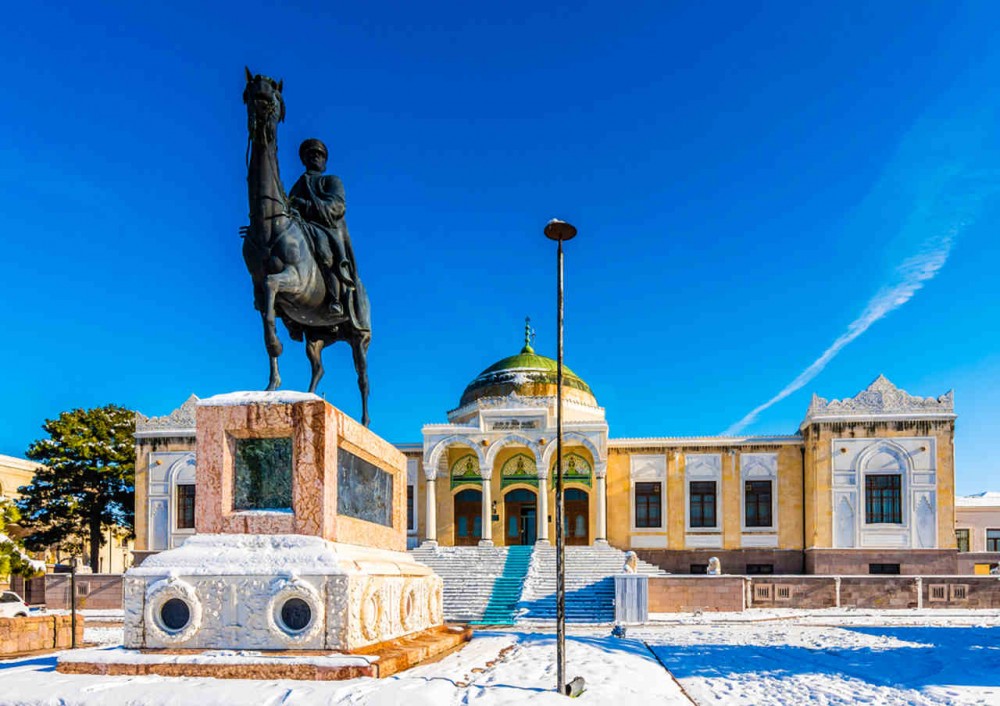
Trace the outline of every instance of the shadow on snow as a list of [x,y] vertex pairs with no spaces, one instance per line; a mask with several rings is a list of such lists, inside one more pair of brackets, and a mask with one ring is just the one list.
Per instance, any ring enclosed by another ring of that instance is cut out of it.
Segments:
[[883,636],[921,645],[912,647],[811,649],[793,646],[709,645],[674,646],[649,644],[675,677],[725,678],[753,673],[777,678],[819,674],[851,677],[878,686],[901,688],[920,688],[928,686],[1000,686],[1000,628],[899,627],[895,628],[866,628],[842,628],[874,636]]

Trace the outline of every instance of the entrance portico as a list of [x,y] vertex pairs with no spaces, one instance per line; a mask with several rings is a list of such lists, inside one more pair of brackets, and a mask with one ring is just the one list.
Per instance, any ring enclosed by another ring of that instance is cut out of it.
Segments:
[[[527,341],[519,354],[502,360],[482,372],[464,391],[458,408],[448,413],[449,423],[423,427],[423,463],[426,510],[423,537],[428,542],[492,545],[548,544],[553,536],[554,480],[556,469],[556,362],[535,353]],[[605,540],[607,422],[588,385],[564,366],[563,405],[563,476],[567,505],[567,539],[576,545]]]

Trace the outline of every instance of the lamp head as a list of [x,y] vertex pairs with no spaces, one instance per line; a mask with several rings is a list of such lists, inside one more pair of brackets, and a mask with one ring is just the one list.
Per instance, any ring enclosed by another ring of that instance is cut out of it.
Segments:
[[561,241],[569,240],[577,235],[577,229],[570,223],[557,219],[552,219],[546,225],[544,231],[545,235],[552,240]]

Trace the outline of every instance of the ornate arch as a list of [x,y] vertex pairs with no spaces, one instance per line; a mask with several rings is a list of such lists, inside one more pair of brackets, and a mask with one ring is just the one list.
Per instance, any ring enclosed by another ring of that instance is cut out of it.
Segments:
[[[564,432],[563,437],[564,452],[568,442],[577,442],[591,453],[593,465],[593,470],[595,477],[604,477],[606,472],[606,460],[602,458],[597,448],[588,436],[578,432]],[[547,477],[557,448],[557,439],[553,438],[547,445],[543,454],[543,462],[539,469],[539,477]]]
[[506,501],[506,496],[511,492],[515,490],[524,490],[532,492],[537,499],[539,492],[536,486],[526,483],[517,483],[501,488],[501,501]]
[[856,456],[854,471],[860,474],[868,473],[868,466],[874,456],[882,452],[886,453],[896,459],[899,464],[900,473],[909,474],[913,469],[913,464],[910,455],[904,447],[890,439],[876,439]]
[[171,490],[178,482],[179,476],[186,471],[188,466],[196,464],[196,457],[194,452],[189,452],[172,463],[168,469],[166,475],[167,487]]
[[513,445],[519,445],[527,447],[535,459],[536,467],[541,468],[541,458],[538,452],[537,445],[522,435],[513,433],[505,436],[492,443],[486,453],[486,464],[492,469],[498,454],[504,448]]
[[443,456],[449,447],[454,446],[464,446],[470,448],[476,455],[479,461],[480,471],[482,474],[487,467],[485,463],[484,455],[480,446],[476,444],[466,437],[458,435],[452,435],[437,442],[431,450],[425,457],[424,469],[426,479],[430,480],[436,477],[438,466]]

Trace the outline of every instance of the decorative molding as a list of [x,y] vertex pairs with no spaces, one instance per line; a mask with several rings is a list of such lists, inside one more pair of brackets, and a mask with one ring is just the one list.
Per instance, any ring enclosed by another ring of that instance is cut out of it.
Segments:
[[712,480],[719,480],[721,477],[721,454],[685,454],[685,475],[686,479],[695,480],[701,479]]
[[741,472],[743,479],[777,479],[778,457],[777,453],[746,453],[740,455]]
[[898,388],[883,375],[879,375],[869,386],[854,397],[829,401],[814,394],[806,415],[805,423],[821,419],[850,419],[860,417],[887,416],[931,416],[954,417],[954,407],[953,392],[950,391],[936,398],[913,396]]
[[196,408],[200,398],[192,394],[183,404],[168,415],[156,417],[148,417],[136,412],[136,430],[135,434],[136,438],[159,436],[194,436],[196,424],[195,419]]
[[646,482],[665,481],[667,476],[667,468],[666,457],[660,453],[656,455],[630,455],[630,477],[633,482]]

